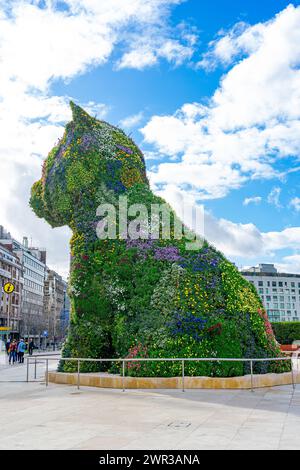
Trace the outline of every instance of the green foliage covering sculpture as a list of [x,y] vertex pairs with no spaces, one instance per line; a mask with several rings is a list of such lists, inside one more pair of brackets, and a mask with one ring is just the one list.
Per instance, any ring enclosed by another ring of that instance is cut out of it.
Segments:
[[[150,190],[142,152],[122,130],[90,116],[78,106],[71,102],[73,118],[67,125],[61,141],[52,149],[44,163],[41,179],[33,185],[30,203],[37,216],[43,218],[53,227],[68,225],[73,233],[70,244],[71,252],[70,292],[71,302],[71,324],[63,352],[64,357],[108,358],[113,357],[231,357],[235,358],[260,357],[278,357],[280,352],[261,302],[254,288],[222,254],[205,241],[198,250],[186,250],[187,238],[175,239],[173,227],[176,216],[172,211],[170,239],[157,238],[124,239],[120,234],[114,239],[99,239],[96,230],[99,220],[97,206],[108,203],[118,208],[119,196],[127,196],[128,205],[143,203],[150,210],[151,204],[161,204],[165,202]],[[242,362],[186,362],[186,375],[229,376],[242,375],[249,372],[249,364]],[[180,363],[170,362],[137,362],[129,364],[126,372],[131,375],[150,376],[172,376],[180,374]],[[254,371],[258,373],[287,370],[285,363],[261,361],[254,364]],[[82,371],[105,370],[117,370],[116,364],[82,363]],[[77,365],[69,361],[60,363],[60,370],[73,371]],[[116,218],[116,230],[121,221]]]

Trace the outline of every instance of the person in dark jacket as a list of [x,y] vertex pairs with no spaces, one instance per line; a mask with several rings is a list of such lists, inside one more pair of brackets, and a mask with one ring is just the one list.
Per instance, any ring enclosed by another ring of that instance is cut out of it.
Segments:
[[33,353],[33,351],[35,347],[34,342],[32,338],[30,338],[28,346],[29,354],[30,355],[34,354]]

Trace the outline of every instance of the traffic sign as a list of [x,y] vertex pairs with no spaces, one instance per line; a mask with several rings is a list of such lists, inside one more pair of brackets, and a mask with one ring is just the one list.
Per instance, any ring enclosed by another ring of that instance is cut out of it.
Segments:
[[10,294],[12,294],[14,292],[15,288],[14,284],[13,284],[10,282],[6,282],[4,285],[4,289],[5,293]]
[[44,337],[48,337],[48,331],[46,330],[44,330],[43,335]]

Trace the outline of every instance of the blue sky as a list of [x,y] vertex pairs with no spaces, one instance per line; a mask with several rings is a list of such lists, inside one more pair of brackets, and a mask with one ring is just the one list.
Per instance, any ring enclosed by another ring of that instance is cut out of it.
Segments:
[[68,102],[69,98],[113,124],[118,124],[131,134],[145,153],[152,187],[173,203],[176,191],[192,197],[197,204],[204,204],[207,216],[207,237],[239,265],[252,265],[259,262],[275,262],[281,270],[300,271],[300,231],[299,227],[300,199],[298,172],[300,145],[300,105],[299,84],[300,48],[297,44],[300,28],[300,1],[215,0],[210,2],[195,0],[128,0],[124,6],[119,0],[101,1],[91,0],[58,2],[18,1],[4,2],[0,1],[3,13],[0,25],[5,78],[0,81],[0,125],[4,134],[11,138],[0,147],[0,158],[3,169],[15,175],[14,182],[0,181],[8,201],[0,211],[0,219],[16,236],[31,235],[36,244],[47,245],[50,263],[65,274],[68,261],[67,249],[68,229],[50,230],[43,221],[35,220],[26,205],[29,189],[39,172],[41,162],[62,132],[63,125],[69,118]]

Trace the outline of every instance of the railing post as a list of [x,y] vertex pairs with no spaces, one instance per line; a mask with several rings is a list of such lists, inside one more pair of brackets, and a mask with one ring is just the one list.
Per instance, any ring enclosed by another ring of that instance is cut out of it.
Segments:
[[251,358],[250,362],[250,366],[251,378],[251,391],[254,392],[253,385],[253,362]]
[[122,364],[122,380],[123,392],[125,392],[125,383],[124,379],[125,375],[125,362],[123,359]]
[[77,389],[81,388],[80,387],[80,361],[78,358],[77,373]]
[[46,388],[48,385],[48,359],[46,359]]
[[26,378],[26,382],[29,382],[29,362],[30,358],[27,357],[27,365]]
[[183,392],[185,391],[184,386],[184,376],[185,378],[184,372],[185,374],[184,365],[184,360],[182,360],[182,392]]
[[35,364],[34,375],[35,380],[36,379],[37,365],[37,360],[35,357]]
[[293,360],[291,355],[291,372],[292,384],[294,390],[295,388],[294,374],[293,371]]

